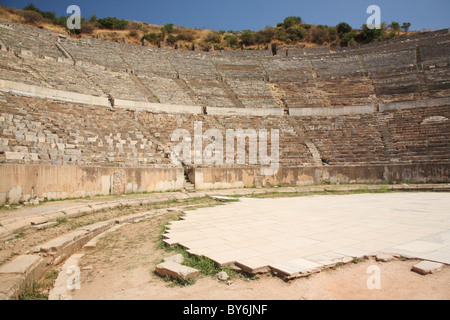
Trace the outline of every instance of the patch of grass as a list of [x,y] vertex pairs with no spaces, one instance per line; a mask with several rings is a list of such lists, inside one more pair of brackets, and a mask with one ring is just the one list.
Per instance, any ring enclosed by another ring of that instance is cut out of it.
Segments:
[[[244,278],[244,281],[256,281],[260,280],[260,276],[256,274],[254,274],[242,273],[241,276],[243,280]],[[237,272],[233,271],[234,272],[236,273]]]
[[404,256],[400,256],[399,259],[404,262],[405,261],[407,261],[411,259],[409,258]]
[[37,283],[33,282],[32,286],[26,290],[19,296],[19,300],[48,300],[48,295],[42,293],[39,289],[40,286]]
[[340,262],[338,263],[337,263],[331,268],[334,270],[336,270],[341,267],[345,265],[344,263]]
[[353,257],[353,263],[356,264],[357,264],[363,261],[362,259],[355,257]]
[[188,286],[193,285],[197,282],[195,279],[189,278],[183,280],[177,279],[175,279],[167,275],[168,276],[163,277],[159,276],[156,272],[152,272],[155,273],[153,274],[159,277],[169,284],[168,286],[172,288],[173,287],[177,286],[180,287],[184,287]]
[[20,232],[16,234],[15,233],[15,237],[16,239],[23,238],[25,237],[25,233],[24,232]]
[[58,218],[56,219],[57,225],[56,223],[55,227],[65,223],[67,223],[67,218],[63,217],[65,218]]
[[58,273],[58,269],[54,268],[56,269],[52,269],[47,272],[45,276],[45,279],[48,280],[54,281],[58,277],[59,271]]
[[1,265],[8,262],[12,260],[13,257],[14,259],[14,257],[19,255],[20,254],[16,252],[12,252],[8,257],[1,261],[0,260],[0,265]]
[[236,275],[236,271],[228,267],[222,267],[212,260],[206,257],[201,256],[197,256],[189,254],[185,249],[178,245],[171,246],[164,245],[165,250],[168,252],[174,252],[174,254],[180,254],[183,256],[184,260],[182,264],[183,265],[199,270],[202,275],[212,277],[216,275],[220,272],[226,272],[231,278]]
[[39,282],[33,282],[32,286],[27,288],[19,297],[19,300],[48,300],[48,295],[50,290],[53,286],[55,281],[59,274],[59,267],[53,267],[48,270]]

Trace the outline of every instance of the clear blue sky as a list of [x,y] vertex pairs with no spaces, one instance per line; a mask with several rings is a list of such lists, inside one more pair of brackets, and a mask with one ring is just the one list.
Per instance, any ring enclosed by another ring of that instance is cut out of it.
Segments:
[[380,5],[382,21],[389,23],[393,21],[412,23],[411,30],[417,30],[428,29],[435,30],[449,27],[450,0],[337,0],[333,1],[321,0],[233,0],[229,1],[205,0],[115,0],[108,1],[93,0],[0,0],[1,5],[15,7],[21,9],[30,1],[42,10],[56,12],[57,16],[65,15],[66,8],[70,5],[77,5],[81,8],[82,16],[87,18],[94,13],[100,18],[110,16],[161,25],[173,22],[176,26],[193,27],[220,30],[241,30],[246,29],[259,30],[268,25],[274,26],[288,16],[299,16],[307,23],[333,26],[343,21],[348,23],[354,28],[360,28],[367,20],[369,16],[366,12],[369,5]]

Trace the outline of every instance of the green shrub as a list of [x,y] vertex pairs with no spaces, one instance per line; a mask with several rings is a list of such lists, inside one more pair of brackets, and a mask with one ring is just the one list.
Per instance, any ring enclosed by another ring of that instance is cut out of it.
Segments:
[[289,34],[289,39],[291,39],[291,41],[295,42],[300,40],[303,39],[307,32],[304,28],[300,27],[292,27],[287,30],[288,36]]
[[401,27],[399,23],[394,21],[393,20],[389,26],[392,30],[393,31],[397,33],[398,35],[401,29]]
[[93,24],[83,24],[82,23],[80,32],[83,34],[92,34],[96,28],[95,27]]
[[407,22],[404,22],[401,27],[402,31],[403,29],[405,33],[409,33],[408,32],[411,26],[411,23]]
[[373,28],[375,29],[370,29],[365,23],[362,27],[362,32],[358,34],[355,38],[358,42],[368,43],[372,42],[376,40],[382,41],[382,40],[386,39],[386,24],[382,23],[380,28],[379,29]]
[[290,40],[289,34],[283,29],[283,31],[280,31],[278,34],[277,39],[280,41],[285,42],[289,39]]
[[255,33],[255,42],[259,44],[267,44],[269,43],[276,37],[277,31],[275,28],[270,27],[266,27],[266,28]]
[[88,22],[91,23],[95,23],[97,20],[97,16],[94,14],[93,14],[89,17]]
[[314,28],[311,33],[312,37],[312,42],[317,44],[321,45],[325,42],[328,41],[328,32],[325,30],[318,28]]
[[114,17],[109,17],[97,20],[101,28],[113,30],[125,30],[127,26],[128,22],[127,21],[122,19],[118,19]]
[[394,30],[390,30],[392,31],[390,32],[388,38],[391,39],[395,38],[395,37],[397,34],[398,33]]
[[[52,21],[52,22],[54,25],[58,25],[63,27],[67,27],[67,18],[63,16],[62,16],[58,18],[55,17]],[[82,17],[82,25],[85,22]]]
[[137,38],[139,35],[139,33],[135,30],[131,30],[128,32],[128,36],[133,38]]
[[352,31],[352,27],[347,23],[343,22],[340,22],[336,27],[338,34],[344,34],[348,33]]
[[26,23],[30,24],[43,23],[50,22],[49,20],[45,18],[39,13],[34,11],[28,10],[27,11],[23,11],[22,15],[25,20]]
[[238,45],[239,41],[238,37],[235,35],[226,35],[224,38],[227,44],[227,46],[232,48]]
[[337,39],[337,35],[338,33],[336,28],[335,27],[331,27],[329,28],[328,29],[328,34],[329,38],[331,41],[335,41]]
[[153,44],[154,45],[159,45],[160,42],[164,41],[164,36],[163,34],[149,33],[150,34],[145,34],[140,41],[145,40]]
[[254,45],[256,43],[255,41],[256,39],[255,34],[253,31],[249,30],[243,30],[240,36],[241,43],[248,46]]
[[190,32],[186,32],[179,34],[176,36],[178,41],[185,41],[192,42],[194,39],[194,37],[192,33]]
[[219,34],[214,32],[210,32],[205,38],[204,41],[210,43],[220,43],[222,39],[222,36]]
[[166,40],[169,45],[173,45],[178,41],[177,37],[173,35],[169,35]]
[[173,33],[174,29],[174,24],[170,23],[172,24],[167,24],[162,27],[161,28],[161,32],[164,34],[169,34]]
[[[23,15],[25,19],[28,23],[34,23],[41,22],[46,23],[50,22],[54,24],[55,25],[59,25],[65,27],[67,22],[67,17],[63,16],[62,16],[58,18],[54,12],[47,11],[43,11],[36,7],[33,3],[29,3],[28,5],[23,8]],[[40,19],[37,15],[30,12],[38,13],[36,14],[38,14],[45,19],[47,19],[50,21]]]
[[302,24],[302,20],[301,17],[293,16],[291,16],[284,19],[283,26],[286,30],[287,29],[295,25],[297,25]]
[[355,38],[357,35],[356,33],[352,31],[342,35],[341,38],[340,45],[344,47],[347,46],[349,46],[350,42],[354,43],[356,46]]

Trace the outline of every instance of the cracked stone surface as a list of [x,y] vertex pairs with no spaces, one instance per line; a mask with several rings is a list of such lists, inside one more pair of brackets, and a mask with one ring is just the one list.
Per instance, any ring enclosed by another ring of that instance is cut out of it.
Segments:
[[351,261],[353,257],[360,258],[382,254],[396,256],[403,256],[450,264],[450,213],[448,209],[450,195],[443,193],[419,193],[364,194],[339,196],[331,195],[294,198],[260,199],[243,198],[238,202],[230,203],[222,206],[186,212],[182,220],[172,222],[165,236],[167,244],[177,243],[187,248],[190,253],[205,256],[222,265],[234,264],[251,273],[260,273],[273,270],[288,277],[302,276],[332,265]]

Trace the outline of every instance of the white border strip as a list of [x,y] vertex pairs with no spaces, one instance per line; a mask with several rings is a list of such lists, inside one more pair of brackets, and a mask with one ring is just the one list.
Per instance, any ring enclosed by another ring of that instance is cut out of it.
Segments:
[[289,108],[289,116],[334,116],[345,115],[360,114],[364,114],[373,113],[377,111],[374,105],[363,105],[361,106],[354,106],[332,107],[305,108]]
[[23,95],[32,96],[40,98],[51,99],[68,102],[72,102],[76,103],[93,105],[104,106],[110,106],[108,98],[104,97],[100,97],[88,95],[72,92],[53,89],[41,87],[33,85],[26,84],[5,80],[0,80],[0,90],[3,91],[15,93]]

